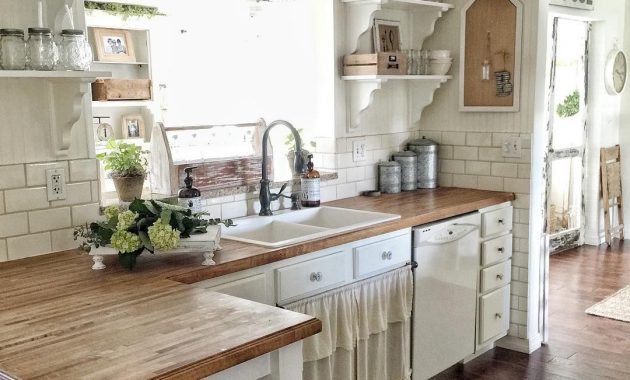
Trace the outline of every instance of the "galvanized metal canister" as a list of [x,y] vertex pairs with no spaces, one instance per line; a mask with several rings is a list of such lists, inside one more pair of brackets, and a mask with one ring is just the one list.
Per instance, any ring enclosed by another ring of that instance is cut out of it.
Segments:
[[393,161],[386,162],[379,162],[379,189],[382,193],[386,193],[393,194],[401,192],[401,166],[399,162]]
[[438,153],[439,145],[434,141],[423,136],[422,139],[413,140],[408,145],[408,150],[415,152],[417,156],[417,164],[418,168],[417,175],[417,188],[436,188],[438,185]]
[[414,191],[417,187],[417,154],[412,151],[404,151],[402,152],[398,152],[393,154],[393,160],[401,164],[401,174],[402,180],[401,187],[402,191]]

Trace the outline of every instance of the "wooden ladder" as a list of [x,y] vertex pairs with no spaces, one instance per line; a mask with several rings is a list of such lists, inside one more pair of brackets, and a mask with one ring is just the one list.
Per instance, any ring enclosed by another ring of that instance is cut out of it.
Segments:
[[[613,237],[619,237],[620,240],[624,240],[623,203],[621,177],[620,146],[616,145],[612,147],[600,149],[601,187],[603,201],[605,229],[605,240],[610,247]],[[611,226],[611,221],[612,217],[615,213],[610,211],[615,209],[618,222],[617,226]]]

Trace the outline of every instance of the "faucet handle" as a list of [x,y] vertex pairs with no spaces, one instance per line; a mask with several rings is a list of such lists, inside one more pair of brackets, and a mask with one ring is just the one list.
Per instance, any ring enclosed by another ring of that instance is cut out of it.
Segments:
[[277,195],[281,195],[282,193],[286,188],[288,184],[288,182],[287,182],[285,183],[284,183],[277,194]]

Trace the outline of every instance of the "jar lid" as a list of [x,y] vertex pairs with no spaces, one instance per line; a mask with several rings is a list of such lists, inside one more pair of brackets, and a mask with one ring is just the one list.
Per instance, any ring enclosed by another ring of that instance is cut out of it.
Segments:
[[80,29],[63,29],[61,33],[63,35],[84,35],[84,31]]
[[5,29],[0,29],[0,35],[5,35],[20,36],[24,36],[24,31],[20,29],[16,29],[4,28]]
[[417,157],[417,156],[416,152],[410,151],[400,151],[402,152],[397,152],[393,154],[393,157]]
[[402,165],[398,162],[394,161],[382,161],[377,164],[381,167],[399,167]]
[[39,35],[52,34],[51,29],[49,28],[31,27],[32,28],[28,28],[28,34],[31,35]]
[[439,144],[438,143],[432,140],[428,139],[424,136],[420,139],[418,139],[410,141],[409,144],[411,146],[436,146]]

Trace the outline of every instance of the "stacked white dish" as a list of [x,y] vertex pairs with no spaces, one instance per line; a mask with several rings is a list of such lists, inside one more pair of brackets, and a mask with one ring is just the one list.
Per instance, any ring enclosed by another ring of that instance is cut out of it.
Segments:
[[432,75],[446,75],[449,71],[452,65],[453,59],[449,50],[433,50],[429,52],[429,73]]

